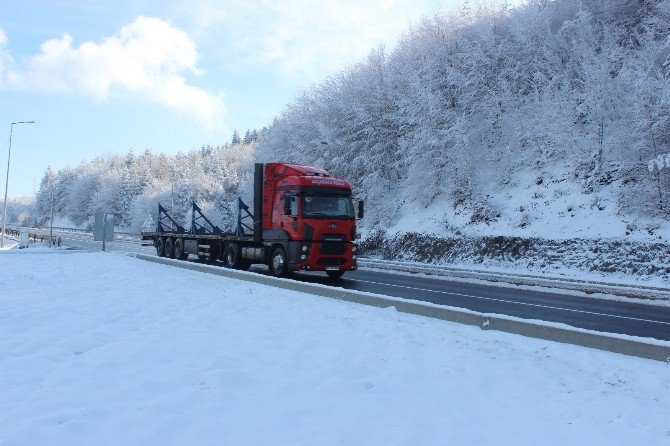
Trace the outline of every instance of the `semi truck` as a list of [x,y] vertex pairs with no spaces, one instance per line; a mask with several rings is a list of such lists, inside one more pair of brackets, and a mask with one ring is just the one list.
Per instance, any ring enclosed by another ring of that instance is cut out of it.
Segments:
[[357,270],[357,239],[356,218],[361,219],[364,215],[364,202],[359,200],[356,214],[350,184],[342,179],[332,177],[326,170],[315,167],[286,163],[256,163],[254,167],[253,213],[242,199],[238,198],[237,220],[230,231],[223,231],[206,217],[196,203],[192,203],[190,229],[186,229],[172,218],[159,202],[156,231],[142,232],[142,238],[155,247],[158,256],[186,260],[190,254],[209,262],[222,262],[228,268],[246,270],[253,264],[266,264],[274,276],[285,276],[295,271],[325,271],[330,278],[339,278],[347,271]]

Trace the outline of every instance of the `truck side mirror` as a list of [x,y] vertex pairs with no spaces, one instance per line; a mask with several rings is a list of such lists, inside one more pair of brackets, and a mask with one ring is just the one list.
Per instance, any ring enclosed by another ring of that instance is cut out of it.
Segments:
[[364,203],[362,200],[358,202],[358,219],[362,219],[364,216]]
[[282,197],[283,201],[283,211],[284,215],[291,215],[291,198],[289,195],[285,195]]

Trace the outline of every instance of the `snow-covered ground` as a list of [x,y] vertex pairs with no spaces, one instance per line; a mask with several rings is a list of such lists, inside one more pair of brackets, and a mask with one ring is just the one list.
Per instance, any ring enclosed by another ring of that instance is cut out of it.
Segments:
[[4,246],[0,248],[0,251],[8,251],[14,249],[18,246],[18,242],[12,239],[7,238],[5,241]]
[[[559,166],[551,172],[544,172],[544,179],[541,184],[537,184],[538,172],[533,170],[519,172],[514,176],[513,186],[499,187],[491,197],[501,215],[490,222],[470,222],[471,212],[455,205],[452,199],[446,197],[426,207],[416,202],[410,202],[403,206],[401,214],[386,231],[389,236],[412,232],[441,236],[459,235],[478,236],[537,237],[558,240],[576,238],[588,239],[601,238],[616,238],[622,241],[664,242],[670,239],[670,222],[663,219],[647,219],[617,212],[616,197],[613,188],[600,191],[597,197],[590,193],[584,193],[580,185],[574,181],[573,174],[568,166]],[[602,209],[596,206],[596,201]]]
[[670,368],[662,363],[512,335],[317,297],[141,261],[115,253],[33,252],[29,249],[0,253],[0,445],[51,444],[161,444],[626,444],[668,444],[670,429]]

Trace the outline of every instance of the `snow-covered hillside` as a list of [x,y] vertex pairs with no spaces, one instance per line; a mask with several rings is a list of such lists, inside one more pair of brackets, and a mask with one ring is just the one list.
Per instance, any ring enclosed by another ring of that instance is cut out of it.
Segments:
[[111,253],[37,252],[26,250],[0,253],[0,445],[34,444],[162,444],[357,444],[376,445],[412,444],[663,444],[667,442],[670,382],[667,366],[663,363],[502,333],[328,299],[142,261]]
[[324,166],[335,174],[350,179],[358,196],[369,202],[366,227],[400,232],[413,231],[446,234],[539,236],[549,238],[638,236],[644,238],[669,234],[667,220],[670,215],[670,172],[666,169],[648,169],[649,162],[670,151],[670,98],[669,71],[670,1],[536,0],[511,11],[504,6],[477,10],[467,9],[456,15],[435,15],[412,27],[394,49],[377,49],[368,59],[321,83],[290,105],[260,144],[260,158],[286,160]]

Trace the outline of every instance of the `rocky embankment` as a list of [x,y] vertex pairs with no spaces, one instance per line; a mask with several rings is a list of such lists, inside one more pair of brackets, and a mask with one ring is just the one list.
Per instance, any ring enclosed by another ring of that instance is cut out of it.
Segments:
[[670,245],[660,242],[631,241],[619,238],[585,239],[552,239],[494,236],[481,236],[441,237],[416,233],[405,233],[390,237],[378,231],[361,242],[361,255],[390,260],[399,260],[441,264],[473,265],[479,268],[485,267],[517,269],[523,268],[525,272],[537,272],[549,274],[573,273],[577,271],[603,276],[621,276],[659,279],[670,284]]

